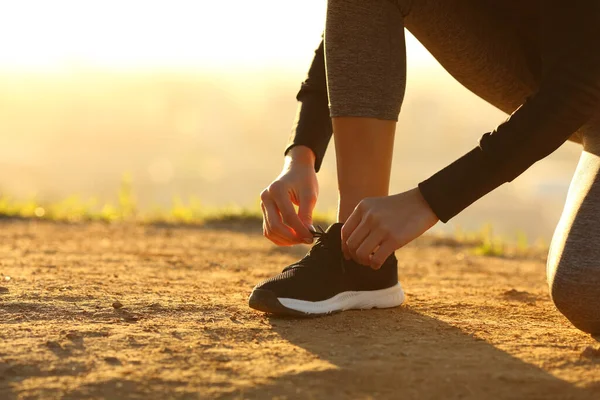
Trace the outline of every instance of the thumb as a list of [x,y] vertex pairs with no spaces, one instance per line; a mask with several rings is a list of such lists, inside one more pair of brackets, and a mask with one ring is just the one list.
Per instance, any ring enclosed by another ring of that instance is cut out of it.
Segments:
[[298,216],[304,225],[309,229],[313,229],[313,212],[316,202],[316,196],[311,194],[305,195],[300,197],[298,207]]

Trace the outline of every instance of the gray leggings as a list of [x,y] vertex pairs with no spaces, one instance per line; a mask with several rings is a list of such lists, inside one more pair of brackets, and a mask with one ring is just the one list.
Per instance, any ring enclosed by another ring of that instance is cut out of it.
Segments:
[[[526,23],[519,24],[519,15],[512,15],[506,2],[478,0],[328,0],[325,43],[328,89],[332,117],[357,116],[396,120],[400,111],[406,82],[404,34],[405,26],[426,47],[450,74],[471,91],[506,113],[514,112],[537,88],[540,80],[537,73],[539,66],[533,48],[536,43],[535,32],[528,32]],[[570,139],[583,144],[583,151],[574,177],[571,183],[566,204],[551,245],[547,267],[547,274],[551,296],[556,306],[577,328],[590,333],[600,333],[600,112]],[[516,7],[526,7],[525,2],[514,1]],[[505,3],[502,9],[498,3]]]

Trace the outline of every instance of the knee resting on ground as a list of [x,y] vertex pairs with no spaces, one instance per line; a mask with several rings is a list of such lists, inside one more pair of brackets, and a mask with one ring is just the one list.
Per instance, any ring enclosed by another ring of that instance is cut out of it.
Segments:
[[556,266],[549,266],[549,270],[553,270],[557,272],[550,281],[550,293],[553,301],[558,310],[576,327],[585,332],[592,334],[600,334],[600,269],[583,268],[577,265],[565,265],[565,260],[561,260],[560,265]]

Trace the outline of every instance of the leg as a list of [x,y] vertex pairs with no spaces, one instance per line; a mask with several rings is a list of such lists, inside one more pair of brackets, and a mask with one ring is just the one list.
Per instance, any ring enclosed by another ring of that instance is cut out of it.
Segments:
[[556,306],[575,326],[583,331],[594,334],[600,334],[600,122],[600,117],[597,120],[589,124],[581,130],[584,146],[582,154],[570,187],[564,210],[554,235],[550,249],[547,267],[548,281],[552,298]]
[[388,196],[393,151],[393,147],[396,122],[371,118],[339,117],[333,119],[334,134],[336,150],[339,195],[338,212],[338,222],[344,222],[351,214],[360,201],[368,197]]
[[[325,33],[325,53],[328,90],[337,156],[339,189],[340,193],[339,221],[344,221],[363,198],[370,196],[386,196],[388,192],[395,125],[403,98],[405,81],[405,62],[403,16],[398,5],[388,0],[329,0],[327,4],[327,17]],[[279,275],[256,286],[249,299],[250,306],[258,310],[279,314],[296,315],[320,315],[351,309],[386,308],[401,305],[405,297],[398,281],[398,268],[395,256],[388,257],[380,270],[376,271],[351,261],[343,260],[341,237],[342,223],[336,223],[320,234],[316,243],[304,258],[287,268]]]
[[403,9],[390,0],[379,0],[367,2],[360,0],[329,0],[325,36],[327,75],[337,159],[339,198],[338,221],[345,221],[360,201],[367,197],[388,195],[395,128],[404,93],[406,73],[403,15]]

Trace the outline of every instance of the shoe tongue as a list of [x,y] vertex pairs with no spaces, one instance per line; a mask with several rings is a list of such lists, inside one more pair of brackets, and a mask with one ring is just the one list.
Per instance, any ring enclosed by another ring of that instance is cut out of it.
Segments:
[[329,242],[337,246],[341,249],[341,229],[343,225],[343,223],[335,223],[328,227],[326,231],[326,234]]
[[342,234],[341,233],[341,229],[343,225],[343,223],[335,223],[331,225],[326,229],[326,233],[335,232]]

